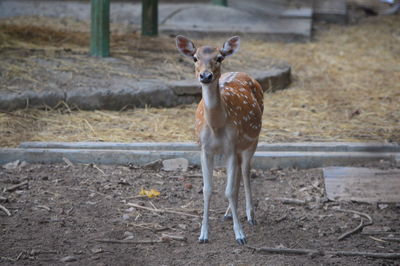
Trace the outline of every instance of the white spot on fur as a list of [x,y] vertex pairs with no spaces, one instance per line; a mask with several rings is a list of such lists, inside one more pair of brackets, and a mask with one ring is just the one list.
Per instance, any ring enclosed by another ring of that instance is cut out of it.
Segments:
[[224,86],[227,83],[231,82],[235,79],[237,74],[239,73],[237,72],[230,72],[230,73],[226,75],[221,79],[219,80],[219,84],[220,86]]

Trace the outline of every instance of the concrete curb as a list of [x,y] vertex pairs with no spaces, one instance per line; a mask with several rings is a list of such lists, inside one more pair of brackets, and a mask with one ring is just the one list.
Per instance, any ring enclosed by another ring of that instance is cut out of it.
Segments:
[[[41,107],[45,106],[54,107],[58,104],[63,101],[72,107],[77,107],[82,110],[93,110],[97,109],[116,110],[127,108],[151,106],[156,107],[171,107],[183,104],[188,104],[198,102],[201,97],[201,88],[198,82],[194,80],[172,81],[167,83],[156,80],[132,80],[129,87],[125,87],[116,89],[110,88],[80,88],[70,91],[44,91],[40,92],[30,91],[25,91],[16,93],[12,92],[0,92],[0,110],[5,110],[9,111],[29,107]],[[286,88],[291,83],[291,68],[289,64],[283,62],[267,71],[253,71],[252,75],[259,81],[265,91],[273,91]]]
[[[194,142],[150,142],[128,143],[106,142],[22,142],[18,148],[25,149],[86,149],[93,150],[97,149],[108,150],[132,150],[155,151],[200,151],[198,144]],[[282,152],[366,152],[389,153],[400,153],[400,145],[388,143],[365,143],[343,142],[308,142],[286,143],[264,143],[262,142],[258,144],[257,151],[260,152],[264,151],[273,152],[281,151]]]
[[[86,163],[109,164],[126,165],[130,163],[137,165],[142,165],[158,159],[185,158],[193,165],[200,165],[200,152],[194,143],[157,143],[149,145],[148,143],[134,143],[130,144],[116,143],[21,143],[20,148],[8,149],[0,149],[0,165],[17,160],[25,161],[31,163],[62,163],[64,157],[75,163]],[[253,159],[253,167],[257,169],[283,168],[294,167],[303,169],[332,166],[348,166],[357,163],[363,163],[371,161],[386,160],[397,163],[400,157],[400,150],[398,145],[361,144],[355,145],[351,144],[329,143],[325,146],[321,143],[313,143],[307,147],[307,143],[295,143],[283,144],[261,144]],[[215,165],[224,166],[224,158],[217,155]]]

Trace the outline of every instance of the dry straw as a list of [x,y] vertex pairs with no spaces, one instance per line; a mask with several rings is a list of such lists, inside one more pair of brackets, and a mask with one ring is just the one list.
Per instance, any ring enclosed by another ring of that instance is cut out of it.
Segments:
[[[262,70],[265,66],[263,58],[274,57],[288,61],[292,65],[294,81],[288,89],[274,93],[265,93],[265,110],[260,140],[269,142],[286,141],[400,141],[400,27],[400,16],[366,18],[356,25],[344,26],[323,26],[316,30],[315,41],[307,43],[269,43],[244,39],[240,53],[227,61],[226,69],[239,71],[254,68]],[[87,57],[88,36],[86,23],[64,20],[36,18],[23,18],[0,22],[0,47],[1,75],[0,90],[18,91],[27,86],[34,90],[46,89],[56,72],[71,75],[70,84],[79,81],[84,82],[83,77],[107,76],[122,79],[126,77],[135,78],[184,79],[193,77],[193,68],[190,62],[182,58],[175,49],[173,38],[166,37],[152,38],[143,38],[135,34],[119,33],[114,32],[111,47],[117,62],[110,60],[95,60]],[[0,147],[12,147],[23,141],[191,141],[195,140],[193,130],[194,104],[175,108],[147,108],[118,111],[87,111],[73,110],[64,103],[60,103],[58,108],[28,109],[0,113]],[[223,40],[208,39],[199,43],[220,44]]]

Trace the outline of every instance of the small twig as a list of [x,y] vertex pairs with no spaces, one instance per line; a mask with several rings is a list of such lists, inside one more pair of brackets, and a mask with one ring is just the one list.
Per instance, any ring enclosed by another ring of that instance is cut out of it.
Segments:
[[382,240],[392,242],[396,242],[400,243],[400,238],[386,237],[381,237]]
[[352,210],[342,209],[334,209],[335,211],[351,213],[359,215],[368,219],[368,223],[364,223],[364,221],[361,217],[361,221],[359,225],[355,228],[345,233],[338,237],[338,239],[339,241],[344,239],[352,234],[353,234],[360,231],[366,226],[374,224],[372,219],[368,214]]
[[255,252],[264,253],[281,254],[296,255],[300,255],[321,254],[322,251],[310,249],[300,249],[282,248],[278,248],[264,247],[258,248],[250,246],[245,246],[247,247],[254,250]]
[[163,233],[161,239],[170,239],[182,241],[186,241],[187,240],[185,236],[174,235]]
[[24,252],[22,250],[16,258],[16,262],[17,261],[20,259]]
[[126,200],[135,199],[142,198],[146,198],[149,196],[143,195],[137,195],[133,196],[127,197],[122,197],[122,199]]
[[306,203],[306,201],[305,200],[301,200],[292,198],[267,198],[267,200],[273,200],[278,201],[284,204],[288,204],[301,205],[305,205]]
[[373,258],[396,259],[400,259],[400,253],[378,253],[370,252],[348,251],[328,251],[313,249],[299,249],[281,248],[277,248],[265,247],[259,248],[248,246],[246,246],[256,252],[263,253],[271,254],[304,255],[317,255],[322,256],[330,254],[330,255],[343,256],[360,256]]
[[357,232],[361,231],[364,226],[365,226],[363,218],[361,218],[360,224],[355,228],[351,230],[346,232],[340,236],[338,238],[339,241],[344,239],[350,235]]
[[89,123],[85,118],[84,121],[87,125],[94,135],[96,135],[96,133],[94,129],[90,123]]
[[2,205],[0,205],[0,209],[4,211],[8,216],[11,216],[11,214],[9,210],[5,207]]
[[368,215],[368,214],[357,211],[345,209],[334,209],[335,211],[344,212],[356,214],[364,217],[368,219],[370,224],[374,223],[373,222],[372,218]]
[[6,197],[0,196],[0,202],[7,202],[8,200]]
[[164,243],[168,241],[162,239],[154,240],[139,240],[135,241],[131,240],[122,240],[104,239],[97,239],[94,241],[102,243],[119,244],[149,244]]
[[37,208],[44,209],[48,211],[51,211],[50,207],[43,205],[38,205]]
[[28,184],[28,181],[23,181],[25,182],[22,182],[18,184],[14,185],[4,189],[5,192],[12,192]]
[[382,242],[386,242],[387,244],[387,241],[383,240],[382,239],[371,236],[368,237],[376,241]]
[[1,259],[7,260],[15,262],[19,260],[23,254],[24,253],[23,251],[19,253],[19,254],[15,259],[10,257],[6,257],[0,256],[0,260]]
[[[170,213],[179,215],[192,217],[197,218],[202,218],[201,216],[187,213],[183,212],[176,211],[165,209],[155,209],[143,206],[137,205],[139,204],[131,203],[127,203],[127,205],[133,207],[137,208],[154,212],[165,213]],[[210,217],[210,219],[215,219],[211,217]]]
[[101,169],[95,164],[93,162],[92,167],[94,168],[100,172],[105,176],[106,176],[105,172]]
[[174,179],[187,178],[200,178],[204,177],[200,174],[196,174],[188,175],[185,174],[181,175],[170,176],[168,177]]
[[67,165],[67,166],[71,167],[75,166],[73,164],[68,158],[64,157],[62,159]]
[[152,205],[153,209],[157,210],[158,208],[154,205],[152,201],[150,201],[148,202]]
[[129,223],[128,225],[141,228],[144,229],[149,230],[153,232],[159,232],[169,230],[177,230],[172,228],[166,227],[161,227],[161,225],[152,223],[143,223],[139,224],[133,223]]

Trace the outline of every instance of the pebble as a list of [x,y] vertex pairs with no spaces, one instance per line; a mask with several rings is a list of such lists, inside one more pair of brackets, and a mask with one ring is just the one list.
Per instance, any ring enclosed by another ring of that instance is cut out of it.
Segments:
[[78,257],[72,256],[67,256],[60,259],[61,262],[71,262],[79,260],[76,258]]
[[103,251],[103,249],[99,247],[95,247],[91,249],[91,252],[94,254],[102,253]]
[[163,169],[165,171],[181,171],[186,172],[188,169],[189,163],[187,159],[183,158],[176,158],[174,159],[170,159],[162,161]]
[[186,190],[191,190],[193,186],[192,185],[191,183],[186,183],[185,182],[184,187]]
[[132,240],[134,237],[133,233],[128,231],[125,231],[124,234],[124,240]]
[[390,205],[386,204],[378,204],[379,209],[382,209],[380,210],[385,209]]

